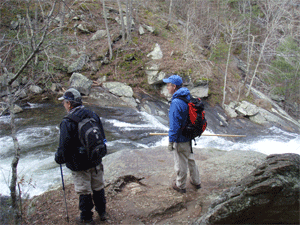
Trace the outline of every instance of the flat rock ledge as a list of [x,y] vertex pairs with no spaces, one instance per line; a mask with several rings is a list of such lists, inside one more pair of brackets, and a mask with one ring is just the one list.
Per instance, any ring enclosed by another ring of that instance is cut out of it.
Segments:
[[171,184],[176,176],[174,170],[173,153],[166,150],[166,147],[153,147],[155,148],[128,150],[120,151],[105,157],[103,161],[105,170],[107,201],[110,217],[115,219],[112,223],[133,224],[151,224],[155,223],[162,224],[190,224],[204,214],[213,200],[226,189],[238,182],[242,177],[251,173],[267,156],[258,152],[248,151],[222,151],[215,149],[204,149],[194,148],[195,158],[200,171],[202,182],[202,189],[196,190],[188,181],[187,188],[187,194],[182,194],[178,193],[171,188]]

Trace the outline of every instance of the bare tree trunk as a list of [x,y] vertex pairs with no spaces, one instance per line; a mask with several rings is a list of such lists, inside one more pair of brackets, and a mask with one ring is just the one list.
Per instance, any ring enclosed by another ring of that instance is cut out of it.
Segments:
[[[38,22],[37,24],[38,18],[38,8],[36,0],[35,2],[35,16],[34,27],[34,31],[32,32],[37,32],[38,28]],[[35,58],[34,64],[37,65],[38,63],[38,53],[37,55],[36,53]],[[35,44],[36,44],[34,39],[34,46],[35,48]]]
[[10,189],[12,204],[12,206],[14,214],[15,224],[18,224],[20,219],[19,208],[18,208],[16,188],[18,176],[17,169],[18,164],[20,156],[20,149],[18,141],[16,135],[15,116],[14,111],[14,102],[12,94],[9,85],[7,89],[8,90],[9,102],[9,107],[10,115],[11,121],[10,119],[11,132],[11,136],[13,140],[15,150],[14,155],[11,166],[12,171],[12,175],[10,185]]
[[123,44],[125,44],[125,30],[124,19],[122,6],[120,2],[120,0],[117,0],[119,8],[120,19],[121,21],[121,26],[122,36]]
[[170,0],[169,11],[168,21],[167,22],[166,29],[169,29],[169,25],[171,20],[172,12],[172,8],[173,0]]
[[128,42],[131,42],[131,23],[130,16],[131,18],[130,13],[130,1],[132,0],[126,0],[126,14],[127,30],[127,38]]
[[188,44],[189,36],[189,30],[190,16],[190,11],[188,11],[187,19],[186,28],[186,38],[184,48],[184,52],[187,53]]
[[234,37],[234,29],[232,29],[231,39],[230,42],[228,52],[226,67],[225,72],[224,78],[224,82],[223,95],[222,106],[224,109],[226,94],[226,90],[227,80],[228,68],[231,54],[231,50]]
[[[10,190],[12,203],[12,207],[14,212],[15,224],[19,224],[19,220],[20,218],[17,200],[17,192],[16,190],[18,177],[18,173],[17,168],[20,157],[20,147],[16,135],[16,127],[14,119],[15,119],[14,108],[14,104],[15,100],[16,100],[11,91],[11,85],[20,75],[39,51],[44,41],[48,31],[48,29],[51,23],[51,17],[53,13],[56,3],[55,1],[51,10],[48,16],[42,36],[38,44],[32,45],[33,49],[30,55],[25,61],[18,71],[14,75],[7,83],[8,99],[8,104],[11,118],[10,122],[11,130],[11,134],[13,141],[15,150],[14,155],[11,166],[12,170],[12,175],[10,183]],[[5,73],[8,73],[8,71],[0,58],[0,63]],[[32,29],[32,25],[30,21],[31,27],[31,35],[34,34]],[[32,43],[34,43],[32,36]]]
[[254,80],[255,79],[258,68],[259,65],[265,49],[265,47],[269,37],[269,34],[268,34],[264,41],[262,48],[261,48],[259,57],[257,62],[256,65],[253,75],[251,79],[251,80],[248,90],[246,94],[246,97],[248,97],[250,93]]
[[104,15],[105,23],[107,34],[108,43],[110,56],[109,57],[111,61],[112,58],[112,53],[113,55],[112,51],[112,47],[110,35],[109,30],[107,18],[105,4],[105,0],[103,0],[103,11]]
[[60,22],[61,34],[63,34],[63,29],[65,17],[65,1],[63,0],[61,2],[61,21]]
[[135,14],[134,20],[135,18],[136,24],[140,25],[138,24],[140,24],[139,14],[140,4],[140,0],[136,1],[135,2],[135,7],[132,8],[135,9],[135,13],[134,16]]

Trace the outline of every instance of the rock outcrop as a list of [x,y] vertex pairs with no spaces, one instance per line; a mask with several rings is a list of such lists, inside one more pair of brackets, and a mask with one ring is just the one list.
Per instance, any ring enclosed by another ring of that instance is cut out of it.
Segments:
[[70,79],[70,87],[77,89],[79,92],[85,95],[89,95],[91,87],[93,82],[83,75],[79,73],[73,73]]
[[72,63],[68,68],[68,73],[78,72],[81,71],[84,66],[88,60],[88,56],[85,54],[81,55],[76,61],[77,62]]
[[206,97],[208,97],[209,89],[208,85],[203,85],[195,87],[190,90],[191,95],[196,98],[197,97],[201,98]]
[[133,95],[133,91],[131,87],[125,84],[118,82],[107,82],[103,84],[103,87],[107,88],[111,93],[120,97],[132,97]]
[[98,30],[91,38],[90,40],[92,41],[101,40],[101,39],[106,37],[107,35],[107,34],[106,30]]
[[148,54],[147,57],[151,58],[153,60],[159,60],[163,58],[163,53],[161,49],[159,44],[157,43],[156,43],[154,48],[153,51]]
[[30,91],[35,94],[41,94],[43,91],[43,89],[36,85],[31,85],[29,88]]
[[[271,104],[271,100],[268,101],[264,99],[259,99],[262,101],[255,101],[263,107],[259,107],[246,101],[238,102],[232,102],[229,104],[224,106],[226,113],[229,117],[234,118],[239,116],[249,118],[253,122],[262,125],[276,125],[282,127],[287,130],[293,130],[292,127],[296,127],[296,130],[300,128],[300,124],[289,116],[278,106],[275,103]],[[262,106],[262,102],[264,102],[263,104]]]
[[300,155],[296,154],[282,154],[278,155],[271,155],[267,157],[264,163],[259,166],[249,175],[244,178],[238,183],[221,194],[211,205],[207,213],[198,220],[196,224],[206,225],[207,224],[298,224],[300,216],[300,204],[299,200],[300,186]]
[[111,217],[119,219],[113,223],[134,224],[141,222],[147,224],[152,224],[158,222],[162,224],[188,224],[192,221],[196,220],[198,215],[206,211],[212,200],[216,198],[224,189],[229,187],[241,179],[244,175],[249,174],[265,159],[265,155],[257,152],[249,151],[222,151],[214,149],[204,149],[194,148],[196,163],[198,164],[202,182],[202,188],[197,191],[188,181],[187,186],[187,193],[183,195],[178,193],[171,188],[171,184],[175,177],[173,156],[172,152],[167,151],[166,147],[157,147],[153,148],[118,151],[103,158],[106,183],[108,183],[106,190],[109,199],[107,203]]

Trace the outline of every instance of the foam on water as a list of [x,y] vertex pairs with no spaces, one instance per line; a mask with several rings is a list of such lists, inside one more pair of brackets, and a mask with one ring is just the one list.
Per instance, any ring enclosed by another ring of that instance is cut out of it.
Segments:
[[1,116],[0,118],[0,122],[8,124],[9,122],[10,124],[10,116],[8,115],[4,116]]
[[[16,135],[17,138],[21,149],[26,149],[34,147],[42,146],[48,143],[50,143],[56,139],[58,134],[58,127],[56,126],[48,126],[46,127],[42,127],[28,128],[21,130],[18,131]],[[11,136],[4,136],[0,138],[0,155],[8,152],[13,150],[14,148],[13,140],[12,140]]]
[[28,105],[29,106],[24,108],[32,108],[30,109],[37,108],[41,108],[45,105],[43,104],[33,103],[27,102]]
[[[287,132],[275,127],[270,127],[272,128],[267,129],[265,135],[261,135],[256,137],[252,137],[251,139],[247,138],[240,138],[235,141],[231,141],[225,138],[221,137],[209,137],[203,136],[200,138],[196,139],[199,146],[204,147],[208,147],[215,148],[228,151],[233,150],[248,150],[257,151],[268,155],[273,154],[293,153],[300,154],[300,138],[299,134]],[[206,131],[204,132],[211,133],[213,132]]]
[[[55,180],[59,183],[60,177],[60,173],[58,165],[55,163],[53,154],[47,154],[45,155],[41,154],[36,155],[30,155],[19,160],[18,169],[18,174],[19,180],[23,180],[21,184],[22,193],[31,196],[38,195],[42,193],[48,189],[53,185]],[[1,173],[0,186],[0,193],[3,195],[9,195],[9,187],[11,176],[11,165],[12,157],[0,160],[0,169]],[[66,174],[70,173],[67,169]]]
[[154,129],[158,129],[167,131],[168,129],[168,127],[159,122],[155,117],[145,112],[140,112],[139,114],[143,117],[141,118],[144,123],[140,124],[137,124],[125,122],[114,119],[109,119],[105,121],[112,124],[116,127],[120,128],[120,130],[125,131],[138,130],[142,130],[147,128]]

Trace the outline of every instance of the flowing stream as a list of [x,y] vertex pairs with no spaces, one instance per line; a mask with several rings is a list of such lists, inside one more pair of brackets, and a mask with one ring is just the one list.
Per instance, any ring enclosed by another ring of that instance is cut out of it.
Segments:
[[[44,104],[31,104],[21,113],[16,115],[16,124],[18,129],[17,136],[21,150],[21,156],[18,167],[19,182],[21,181],[22,193],[31,196],[38,195],[61,182],[61,176],[59,165],[54,162],[54,154],[58,146],[59,130],[59,124],[63,117],[66,113],[62,105]],[[98,113],[101,118],[105,131],[109,154],[124,149],[130,149],[145,148],[157,146],[167,146],[168,142],[168,136],[149,136],[148,133],[153,132],[168,132],[168,120],[155,117],[144,112],[138,112],[129,108],[109,108],[93,107],[92,109]],[[224,150],[249,150],[258,151],[266,154],[289,153],[300,153],[300,139],[299,134],[286,132],[276,127],[271,127],[261,131],[246,138],[231,139],[218,137],[209,137],[203,136],[197,140],[197,146],[202,148],[209,147]],[[12,138],[10,136],[10,116],[2,116],[0,120],[0,195],[9,195],[9,185],[11,174],[11,162],[13,157],[14,149]],[[64,175],[69,174],[69,170],[64,167]],[[207,133],[214,133],[208,126]]]

